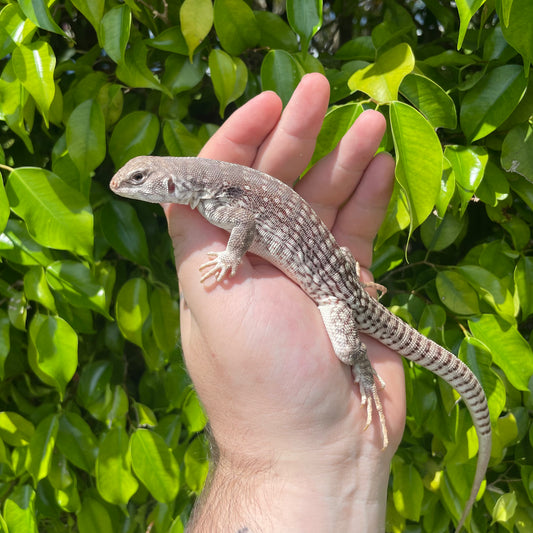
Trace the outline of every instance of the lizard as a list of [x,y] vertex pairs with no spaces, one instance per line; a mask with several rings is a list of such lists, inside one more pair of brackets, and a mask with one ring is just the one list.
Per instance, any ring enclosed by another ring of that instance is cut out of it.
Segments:
[[233,163],[193,157],[178,157],[138,156],[129,161],[115,174],[110,183],[111,190],[120,196],[156,203],[179,203],[195,209],[210,223],[230,233],[225,251],[208,253],[209,260],[200,266],[202,283],[213,276],[217,283],[234,275],[244,255],[249,251],[269,261],[303,289],[317,306],[336,356],[351,368],[354,382],[359,385],[362,406],[366,408],[365,430],[371,423],[374,408],[379,419],[384,449],[388,446],[387,428],[378,388],[386,385],[372,367],[358,332],[364,332],[409,360],[421,365],[442,378],[459,392],[469,411],[478,436],[479,454],[472,488],[455,532],[462,528],[475,501],[486,472],[491,452],[491,424],[486,396],[476,376],[460,359],[404,322],[369,294],[360,280],[358,263],[347,248],[339,246],[334,237],[310,205],[290,187],[277,179],[260,171]]

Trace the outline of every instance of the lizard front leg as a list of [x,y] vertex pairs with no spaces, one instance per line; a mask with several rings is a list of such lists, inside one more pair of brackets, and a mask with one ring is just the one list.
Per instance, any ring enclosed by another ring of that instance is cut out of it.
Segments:
[[358,383],[361,396],[361,405],[366,407],[366,423],[364,429],[368,428],[372,421],[373,406],[378,414],[382,435],[383,450],[388,446],[388,436],[385,418],[376,382],[383,388],[386,384],[374,370],[367,356],[366,347],[360,339],[353,315],[353,310],[343,302],[335,300],[318,306],[329,337],[336,355],[341,361],[351,367],[354,382]]
[[255,217],[244,209],[234,209],[227,207],[221,207],[213,213],[210,213],[209,221],[214,224],[225,229],[230,229],[230,234],[227,245],[225,250],[221,252],[208,252],[208,256],[213,258],[199,267],[200,271],[207,270],[201,277],[200,282],[202,283],[213,275],[218,283],[228,276],[231,277],[235,274],[242,258],[249,249],[255,237],[256,233]]

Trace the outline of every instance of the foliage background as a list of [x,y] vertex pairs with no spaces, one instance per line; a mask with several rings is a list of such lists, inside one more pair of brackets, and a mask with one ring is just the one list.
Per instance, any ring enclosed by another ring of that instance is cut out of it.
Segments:
[[[0,2],[0,157],[5,171],[0,193],[0,532],[180,532],[206,476],[205,418],[185,373],[178,344],[179,318],[177,283],[166,229],[157,206],[118,200],[106,188],[114,170],[136,154],[195,155],[225,116],[262,89],[275,89],[286,102],[304,72],[325,72],[332,86],[331,107],[318,142],[314,161],[329,151],[365,107],[377,108],[388,118],[389,128],[381,147],[397,155],[397,187],[376,243],[374,274],[389,288],[386,303],[413,326],[461,356],[479,377],[488,395],[494,432],[494,447],[485,490],[473,513],[470,531],[533,531],[532,319],[533,85],[530,74],[533,55],[533,4],[530,0],[322,1],[166,0],[6,0]],[[471,485],[478,446],[470,419],[453,390],[428,372],[407,363],[408,420],[403,442],[393,462],[386,530],[444,532],[457,520]]]

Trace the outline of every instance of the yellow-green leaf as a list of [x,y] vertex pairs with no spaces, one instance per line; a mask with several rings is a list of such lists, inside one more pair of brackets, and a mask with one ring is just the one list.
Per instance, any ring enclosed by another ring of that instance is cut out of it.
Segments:
[[421,224],[431,212],[435,204],[440,191],[443,161],[443,156],[440,142],[433,128],[420,113],[413,108],[401,102],[393,102],[390,106],[390,120],[397,161],[396,168],[396,177],[407,197],[411,219],[411,229],[415,228]]
[[361,91],[367,94],[375,101],[380,104],[389,103],[398,99],[398,91],[404,77],[412,71],[415,63],[415,59],[412,51],[409,45],[405,43],[401,43],[379,55],[375,63],[357,71],[351,76],[348,82],[348,86],[352,92]]
[[213,24],[214,14],[213,5],[211,0],[185,0],[180,9],[180,18],[181,30],[187,44],[190,60],[192,61],[194,52],[198,46],[210,31]]
[[13,51],[12,62],[15,73],[17,77],[34,99],[44,119],[47,126],[50,107],[54,98],[56,88],[53,75],[56,63],[56,59],[53,51],[49,44],[43,41],[37,41],[27,45],[21,45]]

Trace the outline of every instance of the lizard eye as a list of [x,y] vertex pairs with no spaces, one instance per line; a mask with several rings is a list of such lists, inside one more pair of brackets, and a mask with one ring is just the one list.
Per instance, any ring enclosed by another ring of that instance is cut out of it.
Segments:
[[143,183],[147,176],[148,175],[140,171],[135,171],[129,176],[129,180],[133,183],[137,185]]

